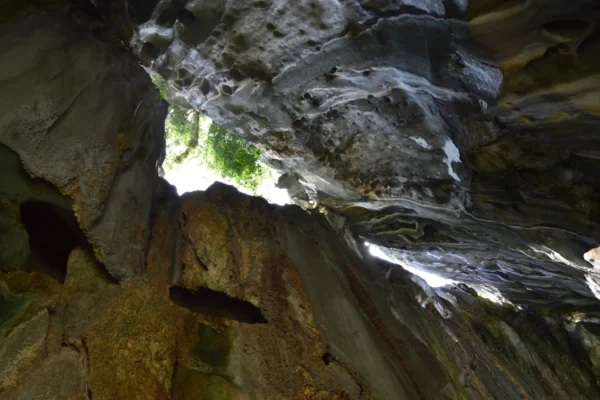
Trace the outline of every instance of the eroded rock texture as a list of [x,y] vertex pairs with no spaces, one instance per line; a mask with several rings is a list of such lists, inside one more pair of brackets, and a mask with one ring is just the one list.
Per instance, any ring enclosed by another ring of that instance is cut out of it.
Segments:
[[[597,161],[594,132],[598,109],[595,89],[598,5],[592,1],[451,1],[447,0],[357,1],[71,1],[1,2],[0,35],[0,168],[0,399],[586,399],[600,398],[600,362],[596,266],[598,262]],[[164,153],[163,123],[166,108],[135,57],[168,79],[178,101],[185,101],[266,150],[269,162],[287,173],[283,180],[300,202],[319,200],[320,208],[309,213],[296,206],[276,207],[220,184],[182,197],[156,175]],[[387,262],[374,260],[362,243],[366,239],[406,265],[426,269],[476,287],[494,287],[520,308],[493,304],[462,283],[438,290]]]
[[179,198],[164,184],[155,207],[146,272],[119,285],[110,280],[88,250],[76,248],[69,256],[64,286],[38,272],[15,271],[1,275],[0,290],[3,300],[0,355],[0,399],[28,398],[93,399],[287,399],[598,398],[598,337],[585,326],[572,322],[564,324],[559,317],[522,313],[479,298],[470,290],[458,287],[436,292],[424,284],[422,289],[405,273],[383,274],[392,266],[353,252],[322,215],[311,215],[297,207],[278,208],[224,185],[213,185],[208,191]]
[[144,269],[144,255],[147,244],[150,208],[157,177],[157,167],[162,161],[164,146],[163,122],[167,107],[152,90],[150,79],[116,36],[119,27],[109,28],[102,18],[108,18],[82,7],[79,3],[57,2],[42,11],[35,12],[37,5],[24,3],[3,9],[0,27],[0,109],[0,143],[17,153],[27,173],[52,184],[71,200],[47,197],[34,187],[24,191],[16,176],[11,178],[7,171],[16,171],[20,166],[6,148],[2,147],[2,163],[6,163],[7,178],[3,178],[1,192],[12,202],[40,202],[71,211],[70,200],[80,226],[86,232],[98,258],[118,280],[132,276]]
[[131,44],[146,64],[167,79],[182,100],[265,149],[269,163],[287,174],[281,182],[299,202],[315,201],[347,216],[354,232],[367,240],[394,249],[395,256],[406,263],[460,281],[500,288],[504,296],[518,305],[537,308],[560,305],[566,308],[598,307],[598,273],[582,256],[598,244],[598,111],[599,3],[591,0],[497,1],[320,1],[241,1],[215,2],[191,1],[158,1],[153,9],[130,6],[138,24]]

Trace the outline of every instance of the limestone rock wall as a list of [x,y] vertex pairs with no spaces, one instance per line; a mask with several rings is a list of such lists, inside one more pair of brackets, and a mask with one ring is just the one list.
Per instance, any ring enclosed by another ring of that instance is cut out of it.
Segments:
[[312,0],[296,1],[164,1],[129,9],[137,17],[131,46],[147,66],[167,79],[176,99],[186,102],[263,149],[270,164],[286,174],[280,183],[300,202],[314,201],[348,217],[352,230],[366,240],[394,249],[399,258],[421,269],[472,284],[495,286],[513,303],[529,307],[597,308],[600,294],[600,274],[582,256],[600,243],[597,207],[600,190],[598,156],[598,63],[600,7],[594,0],[495,1],[491,0],[347,1]]
[[545,317],[495,305],[461,286],[437,292],[407,274],[389,273],[390,265],[353,252],[321,215],[312,215],[294,206],[281,208],[242,194],[229,186],[215,184],[205,192],[192,193],[179,199],[164,183],[155,204],[146,272],[118,285],[106,275],[88,250],[77,248],[70,253],[64,285],[38,272],[14,271],[0,275],[0,292],[2,299],[0,361],[0,398],[115,399],[369,399],[598,398],[597,361],[598,336],[586,326],[551,315]]
[[[592,315],[597,303],[586,282],[592,274],[574,256],[595,238],[595,219],[569,218],[547,226],[552,210],[566,210],[550,192],[532,184],[531,192],[515,191],[531,199],[527,205],[494,188],[494,182],[507,182],[511,176],[478,171],[467,162],[464,129],[477,126],[477,135],[467,136],[484,147],[505,133],[481,113],[499,93],[501,64],[477,44],[462,19],[475,10],[458,1],[411,1],[281,2],[279,1],[27,2],[14,5],[0,20],[0,165],[3,169],[0,203],[0,399],[473,399],[501,398],[594,399],[599,397],[598,325]],[[192,105],[229,122],[231,130],[270,149],[272,160],[299,182],[306,182],[336,214],[309,213],[295,206],[279,208],[223,185],[180,197],[156,174],[164,152],[162,124],[166,108],[131,52],[165,76]],[[361,245],[362,237],[388,245],[413,261],[469,279],[494,283],[528,309],[494,305],[463,285],[435,290],[391,264],[374,260]],[[595,198],[594,161],[586,155],[579,170],[591,187],[577,198],[585,204]],[[540,246],[551,242],[571,251],[569,259]],[[586,208],[572,201],[563,217],[580,213]],[[481,3],[483,16],[499,5],[492,1]],[[369,183],[368,191],[359,187],[361,172]],[[560,24],[547,27],[555,35],[566,27]],[[504,213],[490,211],[485,205],[501,208]],[[573,185],[566,194],[584,187]]]
[[[153,90],[149,77],[130,55],[113,27],[96,14],[90,14],[76,2],[58,2],[44,9],[26,5],[3,11],[7,19],[0,24],[0,109],[0,143],[17,153],[27,173],[50,183],[72,200],[72,206],[80,226],[86,232],[98,258],[118,280],[143,272],[151,202],[156,185],[157,170],[164,156],[164,139],[163,122],[167,107]],[[15,199],[18,184],[4,179],[0,194],[15,201],[46,201],[37,192],[19,199]],[[62,201],[62,208],[71,208],[69,202]]]

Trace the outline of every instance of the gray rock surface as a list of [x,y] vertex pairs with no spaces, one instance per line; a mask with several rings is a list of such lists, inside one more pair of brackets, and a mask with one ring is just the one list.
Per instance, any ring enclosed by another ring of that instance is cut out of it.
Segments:
[[[23,18],[0,25],[0,57],[3,61],[0,70],[0,142],[18,154],[25,169],[30,175],[49,182],[73,200],[73,210],[95,250],[96,256],[118,280],[129,277],[143,270],[152,195],[156,186],[157,172],[164,150],[163,118],[167,109],[152,89],[149,77],[123,49],[109,43],[111,35],[103,31],[88,32],[86,27],[99,22],[79,16],[76,10],[66,8],[51,11],[52,18],[42,12],[33,12]],[[80,30],[81,34],[74,37],[73,30]]]
[[598,307],[599,274],[582,256],[600,241],[597,206],[599,197],[597,141],[598,111],[599,4],[590,0],[525,2],[479,1],[303,1],[291,6],[285,1],[272,0],[249,2],[161,1],[145,9],[130,44],[148,67],[165,77],[175,95],[264,150],[269,164],[287,174],[283,184],[301,205],[316,197],[321,205],[346,216],[353,231],[364,239],[394,249],[395,255],[419,268],[461,281],[495,286],[510,300],[523,306]]

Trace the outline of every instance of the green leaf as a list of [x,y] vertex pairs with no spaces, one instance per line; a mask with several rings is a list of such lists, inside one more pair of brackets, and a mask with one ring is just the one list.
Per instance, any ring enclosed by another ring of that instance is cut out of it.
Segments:
[[254,191],[256,191],[261,178],[264,172],[258,161],[261,155],[260,151],[254,146],[240,138],[232,135],[228,132],[220,125],[213,122],[209,130],[206,141],[205,153],[208,166],[219,173],[224,177],[230,178],[240,185]]

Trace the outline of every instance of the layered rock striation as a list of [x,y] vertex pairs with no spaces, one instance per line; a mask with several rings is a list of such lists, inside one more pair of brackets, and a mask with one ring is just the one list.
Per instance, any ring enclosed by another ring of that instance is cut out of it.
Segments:
[[[600,369],[596,262],[598,181],[594,131],[598,111],[595,93],[598,6],[594,2],[400,1],[150,1],[58,1],[5,4],[0,22],[0,168],[0,399],[376,399],[599,398]],[[266,161],[287,174],[281,182],[295,192],[297,202],[318,201],[319,209],[308,212],[297,206],[277,207],[221,184],[182,196],[157,175],[165,151],[163,123],[167,106],[138,62],[167,78],[176,101],[184,101],[266,150]],[[400,264],[435,272],[468,285],[494,288],[517,306],[493,304],[462,283],[436,290],[392,263],[374,259],[363,244],[366,239]]]
[[394,249],[397,258],[418,267],[459,281],[497,286],[508,299],[523,306],[544,308],[544,304],[597,307],[598,274],[582,255],[598,245],[598,164],[596,131],[598,115],[597,64],[599,7],[595,1],[397,1],[303,1],[291,6],[285,0],[249,2],[161,1],[151,8],[129,6],[138,18],[132,45],[147,66],[166,78],[179,98],[265,150],[269,164],[285,173],[281,183],[300,203],[316,202],[348,217],[354,232],[366,240]]

